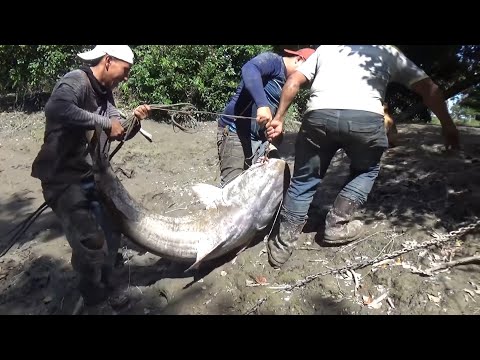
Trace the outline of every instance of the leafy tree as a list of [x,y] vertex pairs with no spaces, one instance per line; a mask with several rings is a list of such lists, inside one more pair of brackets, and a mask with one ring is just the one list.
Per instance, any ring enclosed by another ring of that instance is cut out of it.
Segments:
[[189,102],[202,109],[213,112],[222,111],[228,99],[234,92],[240,79],[240,69],[247,60],[263,51],[270,50],[271,46],[259,45],[237,46],[213,45],[142,45],[134,48],[138,61],[132,70],[129,80],[121,86],[121,93],[126,102],[130,104],[142,102],[167,104],[185,102]]

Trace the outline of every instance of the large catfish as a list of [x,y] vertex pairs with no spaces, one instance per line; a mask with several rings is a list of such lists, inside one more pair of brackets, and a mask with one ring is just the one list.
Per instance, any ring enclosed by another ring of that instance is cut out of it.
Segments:
[[265,162],[258,162],[222,188],[206,184],[193,185],[193,190],[206,208],[191,215],[180,217],[168,217],[150,212],[133,199],[114,172],[106,154],[97,146],[93,158],[97,188],[107,207],[119,221],[123,233],[135,244],[158,256],[184,262],[193,262],[189,269],[199,266],[201,262],[222,256],[233,251],[242,251],[260,231],[272,225],[277,214],[283,197],[285,179],[289,179],[288,167],[283,159],[270,159]]

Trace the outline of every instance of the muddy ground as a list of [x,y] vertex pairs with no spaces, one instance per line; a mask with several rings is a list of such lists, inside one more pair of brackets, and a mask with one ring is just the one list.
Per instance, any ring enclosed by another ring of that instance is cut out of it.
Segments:
[[[439,127],[431,125],[399,125],[400,146],[388,150],[382,161],[382,170],[366,207],[359,217],[366,222],[364,235],[355,243],[341,247],[324,247],[316,232],[348,172],[348,159],[339,152],[312,204],[309,221],[291,259],[281,271],[274,270],[268,265],[264,242],[260,240],[235,258],[223,259],[198,273],[185,273],[185,265],[173,263],[137,248],[125,238],[122,249],[123,259],[117,271],[117,294],[129,298],[129,306],[117,307],[113,301],[89,312],[104,314],[438,314],[480,314],[480,262],[458,265],[425,274],[426,270],[446,262],[480,254],[479,231],[423,249],[413,250],[388,260],[351,271],[316,276],[311,282],[287,291],[283,289],[311,276],[365,261],[381,260],[384,255],[424,241],[438,241],[438,236],[471,223],[480,213],[480,129],[461,128],[464,151],[456,154],[444,153]],[[151,211],[172,216],[181,216],[195,210],[199,205],[188,186],[198,182],[219,184],[216,145],[216,126],[214,122],[200,123],[195,135],[176,131],[169,125],[148,120],[142,126],[154,136],[151,144],[139,135],[124,145],[113,161],[114,167],[130,193]],[[71,302],[75,277],[70,265],[70,248],[55,217],[48,208],[0,261],[0,314],[65,314],[74,311]],[[41,145],[44,118],[42,113],[16,113],[0,113],[0,250],[6,246],[8,238],[5,234],[43,203],[39,181],[30,176],[31,164]],[[295,133],[288,133],[280,151],[293,166]]]

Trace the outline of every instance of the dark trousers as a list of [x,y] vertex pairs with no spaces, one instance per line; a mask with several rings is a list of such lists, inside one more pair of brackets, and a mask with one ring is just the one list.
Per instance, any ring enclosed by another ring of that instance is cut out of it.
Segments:
[[254,160],[254,155],[262,144],[262,140],[251,140],[250,134],[237,133],[228,130],[228,128],[218,127],[217,134],[217,146],[220,165],[220,182],[222,187],[242,173],[245,170],[249,168]]
[[350,160],[350,176],[338,195],[354,201],[361,205],[365,203],[379,172],[381,156],[388,146],[383,116],[375,113],[353,110],[315,110],[305,114],[296,142],[294,172],[284,200],[282,215],[292,223],[303,223],[306,219],[311,202],[316,191],[326,173],[332,159],[338,149],[343,148]]
[[42,184],[44,198],[62,224],[67,240],[72,250],[71,264],[74,270],[79,273],[82,279],[92,283],[100,283],[102,276],[102,271],[110,271],[114,265],[121,240],[121,232],[115,228],[114,223],[104,208],[96,193],[93,179],[77,184],[72,184],[68,186],[64,184],[58,185]]

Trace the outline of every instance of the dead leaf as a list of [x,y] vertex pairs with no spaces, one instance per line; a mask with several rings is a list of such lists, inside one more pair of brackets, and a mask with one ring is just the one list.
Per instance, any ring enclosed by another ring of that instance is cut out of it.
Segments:
[[427,294],[429,300],[435,303],[439,303],[441,300],[441,298],[430,294]]
[[362,296],[363,300],[363,304],[366,305],[370,304],[373,300],[374,299],[370,296]]
[[263,276],[257,276],[256,278],[255,276],[255,281],[259,284],[263,285],[267,284],[267,278]]
[[384,293],[377,298],[372,301],[368,306],[369,308],[378,309],[382,306],[382,302],[388,295],[388,291]]
[[251,276],[253,280],[247,279],[245,280],[246,284],[247,287],[251,287],[264,286],[269,285],[265,277],[257,277],[259,278]]

